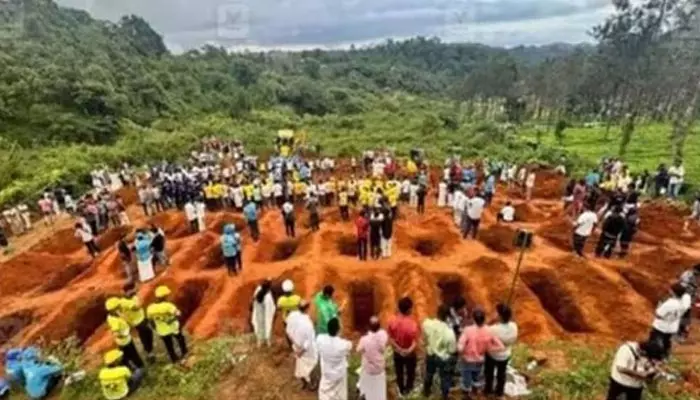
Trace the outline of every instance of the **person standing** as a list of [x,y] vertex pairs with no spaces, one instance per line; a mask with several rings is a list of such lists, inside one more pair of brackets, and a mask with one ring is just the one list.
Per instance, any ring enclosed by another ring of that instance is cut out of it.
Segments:
[[320,359],[321,369],[321,377],[318,392],[319,400],[347,400],[348,396],[347,374],[348,364],[348,356],[352,349],[352,342],[339,337],[340,327],[340,322],[336,317],[328,321],[323,333],[320,333],[316,339],[316,343]]
[[696,303],[697,299],[698,279],[700,276],[700,264],[696,264],[692,269],[687,270],[680,275],[679,282],[685,289],[686,293],[682,299],[685,303],[687,301],[690,305],[687,310],[682,316],[678,335],[681,341],[687,339],[690,329],[690,325],[692,321],[692,305]]
[[625,228],[626,221],[622,214],[622,208],[619,204],[613,207],[610,213],[604,220],[602,226],[602,230],[595,252],[596,257],[601,257],[610,258],[617,244],[618,238]]
[[338,201],[341,218],[344,222],[349,220],[349,197],[348,192],[344,186],[339,189],[340,190],[338,194]]
[[155,276],[153,264],[152,241],[150,235],[141,230],[137,231],[134,245],[137,261],[137,269],[140,282],[145,282],[154,278]]
[[371,214],[369,223],[370,227],[369,237],[370,241],[370,255],[373,260],[378,260],[381,256],[381,230],[384,219],[384,216],[379,209],[375,207],[372,211]]
[[223,233],[220,240],[222,252],[229,276],[234,275],[241,271],[242,271],[242,263],[239,250],[241,238],[237,232],[234,224],[226,224],[223,229]]
[[525,181],[525,195],[526,201],[530,201],[532,198],[532,196],[535,184],[536,176],[534,170],[529,171],[529,172]]
[[684,180],[685,170],[682,161],[678,160],[668,169],[669,183],[668,193],[671,198],[676,199],[679,197],[683,184]]
[[166,246],[166,241],[165,234],[162,229],[158,228],[155,224],[151,224],[151,237],[152,239],[151,244],[153,252],[156,262],[163,266],[169,266],[169,260],[167,255]]
[[442,305],[438,307],[437,318],[433,319],[426,319],[422,325],[423,338],[426,349],[426,368],[425,379],[423,389],[423,396],[430,399],[434,377],[436,373],[440,376],[440,391],[443,400],[447,400],[452,386],[453,362],[452,355],[457,352],[456,337],[454,331],[447,322],[449,314],[449,306]]
[[458,341],[458,351],[460,355],[460,364],[462,383],[462,389],[467,400],[470,396],[478,387],[487,352],[492,352],[496,353],[504,351],[505,347],[498,338],[494,336],[487,326],[485,326],[485,315],[483,310],[477,308],[472,313],[472,317],[474,324],[469,326],[464,329]]
[[285,232],[287,237],[295,238],[295,219],[294,206],[292,203],[291,199],[287,199],[282,206],[282,215],[285,227]]
[[625,217],[624,216],[625,222],[624,227],[620,235],[620,257],[622,258],[626,257],[629,251],[630,246],[637,232],[639,223],[639,216],[636,207],[629,209]]
[[83,224],[79,222],[75,224],[75,237],[80,238],[86,247],[90,256],[94,259],[98,255],[100,250],[95,242],[93,234],[90,228],[87,224]]
[[264,343],[267,347],[271,346],[271,338],[275,309],[275,303],[271,293],[272,284],[270,280],[265,280],[261,285],[257,287],[254,294],[251,321],[256,336],[258,348]]
[[634,342],[628,342],[619,347],[614,358],[611,369],[608,392],[605,400],[618,400],[622,397],[626,400],[641,400],[645,382],[647,382],[655,377],[658,372],[657,366],[663,358],[663,350],[660,344],[655,341],[649,341],[640,343]]
[[200,232],[204,232],[206,229],[206,223],[205,216],[207,208],[203,198],[199,197],[196,201],[195,204],[197,223],[199,233]]
[[[512,312],[509,306],[502,304],[498,304],[496,309],[498,314],[499,322],[490,326],[489,328],[491,332],[505,347],[502,351],[491,351],[487,352],[485,359],[484,371],[485,375],[485,387],[484,394],[488,396],[494,394],[499,398],[503,398],[506,379],[506,373],[508,364],[511,358],[512,346],[516,343],[518,336],[518,326],[512,319]],[[494,386],[494,376],[495,378],[495,389]]]
[[295,378],[300,379],[302,382],[302,390],[314,390],[314,386],[311,379],[311,375],[318,362],[318,352],[316,346],[316,335],[314,331],[313,323],[308,314],[309,305],[306,301],[302,300],[298,303],[298,308],[289,312],[285,319],[286,326],[285,331],[292,344],[292,348],[295,359]]
[[[184,335],[182,333],[179,318],[181,314],[177,306],[168,300],[171,293],[170,289],[166,286],[158,286],[155,291],[156,301],[147,307],[146,313],[147,317],[155,327],[156,333],[162,338],[168,354],[172,362],[176,363],[182,359],[187,355],[188,351]],[[174,343],[176,340],[180,349],[180,355],[176,355]]]
[[117,247],[119,255],[127,280],[129,283],[133,282],[133,265],[132,267],[133,260],[132,251],[126,240],[127,234],[123,233],[120,238],[119,242],[117,243]]
[[384,354],[387,347],[388,337],[387,333],[381,329],[378,316],[371,316],[369,323],[369,330],[360,340],[357,347],[357,351],[361,356],[361,370],[359,380],[359,387],[361,395],[367,400],[387,400],[387,383]]
[[438,191],[437,202],[438,207],[443,208],[447,206],[448,202],[447,203],[448,187],[447,183],[444,179],[439,183],[438,187]]
[[672,344],[672,337],[678,333],[682,316],[686,311],[686,307],[681,300],[685,293],[685,289],[681,283],[675,283],[670,290],[670,297],[663,302],[659,304],[655,311],[655,317],[652,326],[649,341],[657,341],[662,344],[663,358],[667,359],[670,355]]
[[425,184],[421,183],[420,183],[417,190],[416,194],[417,198],[417,213],[421,215],[424,214],[425,210],[425,199],[427,195],[428,190]]
[[[311,195],[308,200],[306,206],[309,212],[309,221],[310,229],[314,232],[319,230],[320,218],[318,209],[319,207],[319,201],[317,195]],[[324,197],[320,197],[323,199]]]
[[476,239],[480,222],[486,203],[483,197],[477,194],[467,198],[466,203],[466,211],[465,215],[467,219],[466,228],[463,232],[463,238],[466,239],[471,232],[473,239]]
[[358,256],[359,260],[363,261],[367,260],[367,254],[369,231],[369,220],[367,219],[365,211],[361,211],[355,221],[356,230],[357,234],[357,246]]
[[259,212],[254,202],[250,201],[244,206],[243,213],[246,219],[252,237],[254,242],[258,242],[260,235],[258,221]]
[[340,312],[339,308],[333,299],[334,290],[333,286],[326,285],[321,292],[317,293],[314,299],[314,303],[316,311],[317,331],[318,334],[327,333],[327,327],[330,320],[338,317]]
[[399,393],[403,396],[407,396],[412,392],[414,388],[417,359],[416,351],[418,339],[418,326],[411,315],[413,308],[413,301],[407,297],[400,299],[398,305],[399,313],[390,320],[388,328],[388,333],[393,351],[393,358]]
[[596,213],[592,211],[590,204],[584,204],[584,211],[578,218],[574,226],[573,241],[573,247],[576,254],[580,257],[585,257],[583,252],[587,239],[593,232],[598,222],[598,217]]
[[193,202],[191,199],[188,199],[184,206],[184,210],[187,221],[190,229],[190,233],[195,233],[199,231],[197,215],[197,212]]
[[124,294],[120,301],[120,314],[123,318],[131,327],[136,329],[141,343],[147,355],[147,360],[152,363],[155,359],[153,353],[153,332],[149,323],[146,318],[145,311],[140,300],[136,294],[135,288],[133,283],[129,283],[124,288]]
[[131,369],[135,370],[143,368],[144,364],[133,342],[131,335],[131,327],[127,321],[120,316],[121,303],[119,298],[115,297],[111,297],[106,300],[105,306],[107,313],[107,317],[106,321],[115,343],[124,354],[125,360]]
[[493,174],[489,175],[484,184],[484,189],[483,189],[485,205],[488,207],[491,203],[496,191],[496,176]]
[[383,210],[383,219],[381,229],[381,252],[383,258],[387,258],[391,257],[392,253],[392,242],[394,217],[390,208],[386,207]]

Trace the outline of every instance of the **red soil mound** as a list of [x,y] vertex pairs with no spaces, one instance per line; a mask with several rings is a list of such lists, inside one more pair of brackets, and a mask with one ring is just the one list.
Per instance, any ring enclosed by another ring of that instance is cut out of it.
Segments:
[[[136,227],[152,222],[165,230],[172,266],[158,269],[160,276],[140,288],[140,294],[147,303],[153,299],[153,289],[160,284],[170,285],[187,329],[196,338],[206,338],[221,332],[250,331],[250,308],[254,290],[265,277],[274,280],[274,294],[279,297],[281,281],[292,278],[298,293],[308,300],[326,284],[334,285],[336,301],[343,307],[342,320],[344,334],[357,337],[367,326],[370,315],[377,314],[385,323],[394,312],[398,299],[409,295],[414,301],[416,319],[434,315],[440,302],[452,303],[459,295],[472,307],[481,306],[492,316],[496,305],[509,297],[517,255],[511,243],[517,226],[501,225],[485,218],[479,240],[485,247],[472,240],[462,241],[448,211],[430,205],[423,216],[405,207],[401,209],[402,218],[396,222],[392,258],[358,262],[354,224],[340,221],[337,208],[324,209],[320,232],[311,232],[302,226],[307,213],[300,215],[296,239],[286,239],[278,210],[266,210],[260,220],[262,239],[254,244],[240,214],[229,212],[208,212],[206,232],[190,234],[182,211],[171,210],[146,219],[136,204],[129,211]],[[645,246],[634,246],[628,261],[587,261],[562,255],[571,249],[571,224],[557,215],[562,178],[546,172],[538,175],[536,199],[528,205],[518,205],[518,214],[536,234],[536,246],[527,253],[521,277],[515,280],[513,307],[523,338],[529,342],[574,334],[617,339],[646,332],[654,300],[663,296],[667,286],[695,260],[673,248],[695,250],[688,240],[681,246],[672,246],[682,222],[682,213],[658,212],[668,206],[646,205],[642,208],[643,241],[657,247],[652,252]],[[104,328],[104,299],[120,291],[124,278],[114,244],[124,229],[111,230],[98,239],[104,251],[93,263],[69,230],[57,234],[0,265],[0,296],[5,314],[0,315],[0,330],[7,316],[22,321],[12,333],[14,340],[28,342],[43,337],[54,341],[74,335],[91,349],[99,350]],[[225,271],[219,241],[221,229],[227,223],[234,223],[243,234],[243,273],[230,278]],[[274,330],[281,335],[282,325],[278,318]],[[495,204],[503,204],[506,199],[498,195]]]

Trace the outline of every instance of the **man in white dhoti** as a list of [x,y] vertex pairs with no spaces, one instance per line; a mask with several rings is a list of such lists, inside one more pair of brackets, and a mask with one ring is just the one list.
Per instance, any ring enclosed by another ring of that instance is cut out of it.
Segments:
[[454,221],[457,227],[462,227],[462,215],[464,211],[466,202],[466,196],[461,189],[457,189],[454,193],[453,203],[452,208],[453,206],[453,211]]
[[307,313],[310,304],[303,299],[299,304],[298,308],[289,313],[286,320],[286,332],[292,344],[295,358],[295,378],[302,380],[302,390],[315,390],[311,380],[311,374],[318,361],[318,353],[316,347],[316,340],[313,322]]
[[319,385],[319,400],[347,400],[348,396],[347,373],[348,363],[347,359],[349,354],[352,349],[352,343],[337,336],[340,330],[340,321],[336,318],[332,318],[328,323],[327,329],[329,334],[320,334],[316,340],[317,347],[320,358],[321,372],[321,379]]
[[202,232],[206,230],[205,221],[206,206],[203,200],[200,198],[195,201],[195,209],[198,226],[199,232]]
[[442,181],[439,183],[438,192],[438,207],[445,207],[447,204],[447,193],[448,189],[446,181]]
[[356,349],[362,355],[359,382],[360,392],[366,400],[387,400],[387,387],[384,355],[387,347],[388,337],[387,333],[380,328],[379,319],[374,315],[370,320],[370,328],[366,335],[361,338]]
[[271,336],[275,311],[275,303],[271,291],[272,284],[270,280],[265,280],[261,285],[256,288],[254,295],[251,320],[256,337],[258,346],[260,346],[264,343],[269,347],[271,344]]

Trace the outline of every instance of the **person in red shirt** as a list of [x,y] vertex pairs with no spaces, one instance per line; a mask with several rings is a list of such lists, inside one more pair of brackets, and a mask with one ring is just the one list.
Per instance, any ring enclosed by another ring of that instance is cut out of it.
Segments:
[[406,396],[410,394],[414,388],[417,360],[416,351],[419,330],[418,325],[411,315],[413,304],[412,299],[405,297],[398,302],[399,313],[390,320],[388,328],[389,341],[393,349],[393,358],[398,388],[401,395]]
[[360,260],[366,260],[367,258],[368,239],[369,233],[369,221],[364,210],[359,215],[355,221],[357,232],[357,240],[358,256]]

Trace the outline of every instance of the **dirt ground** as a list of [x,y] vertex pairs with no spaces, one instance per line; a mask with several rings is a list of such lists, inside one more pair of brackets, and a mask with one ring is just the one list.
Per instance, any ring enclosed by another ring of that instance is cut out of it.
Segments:
[[[587,244],[588,259],[578,259],[570,253],[571,222],[566,219],[555,193],[563,183],[548,174],[530,204],[502,188],[482,220],[481,235],[475,240],[462,240],[448,209],[437,209],[432,195],[424,216],[404,206],[396,223],[392,258],[386,260],[359,262],[356,258],[353,223],[341,221],[337,207],[323,209],[321,231],[312,234],[306,226],[307,215],[299,217],[297,239],[286,239],[280,212],[266,210],[260,221],[262,240],[254,244],[247,229],[243,230],[243,272],[239,276],[227,277],[218,241],[223,224],[231,222],[244,229],[242,217],[231,212],[207,213],[207,231],[189,235],[182,212],[168,211],[147,219],[134,204],[128,210],[137,227],[153,221],[165,229],[172,265],[140,289],[140,297],[151,300],[155,286],[168,283],[175,295],[174,299],[183,312],[185,327],[194,338],[209,338],[223,332],[249,332],[250,303],[255,286],[264,278],[272,278],[277,286],[286,278],[294,280],[298,293],[308,300],[326,284],[334,285],[342,310],[343,335],[357,339],[374,313],[385,323],[394,312],[397,299],[408,294],[414,299],[416,318],[434,315],[439,303],[462,294],[471,306],[481,305],[495,319],[495,304],[507,300],[519,252],[511,245],[516,228],[523,227],[536,233],[533,247],[525,254],[520,276],[515,281],[513,306],[523,342],[532,343],[555,339],[616,343],[623,339],[637,339],[646,335],[656,302],[664,298],[667,288],[681,272],[694,264],[700,255],[700,230],[684,236],[680,232],[682,217],[673,207],[659,203],[642,205],[640,243],[634,243],[628,259],[597,260],[591,255],[595,237]],[[121,231],[108,231],[98,240],[103,253],[93,262],[68,226],[62,224],[61,229],[39,229],[26,238],[13,256],[0,264],[0,347],[77,336],[90,353],[108,349],[112,342],[104,326],[104,298],[119,293],[125,282],[115,244]],[[496,211],[509,199],[517,206],[519,222],[507,226],[496,224]],[[281,332],[281,321],[277,321],[276,331]]]

